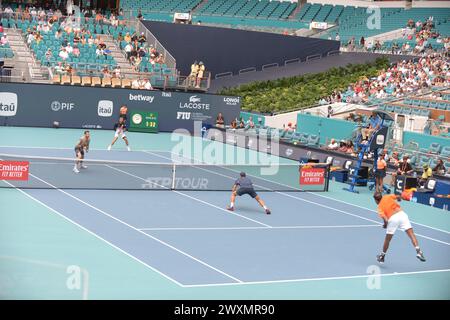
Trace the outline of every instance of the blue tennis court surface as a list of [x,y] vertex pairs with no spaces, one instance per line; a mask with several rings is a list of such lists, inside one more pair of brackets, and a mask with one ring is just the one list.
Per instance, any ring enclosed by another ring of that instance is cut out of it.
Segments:
[[[385,235],[369,192],[356,195],[341,192],[342,185],[333,182],[329,193],[277,191],[259,194],[272,210],[272,215],[266,215],[254,200],[248,197],[238,197],[234,213],[225,209],[230,197],[230,191],[171,191],[51,189],[60,183],[58,174],[52,175],[50,170],[44,175],[30,177],[49,187],[45,189],[0,189],[0,196],[5,209],[1,215],[2,225],[32,230],[21,237],[6,228],[0,248],[0,256],[19,256],[61,265],[76,264],[89,271],[89,298],[129,297],[146,298],[247,298],[374,298],[379,294],[396,298],[416,298],[426,294],[430,297],[448,299],[450,295],[450,220],[446,212],[418,205],[402,204],[413,222],[413,226],[428,262],[422,263],[416,259],[414,250],[405,234],[398,232],[393,240],[384,265],[378,266],[374,257],[380,250]],[[87,155],[87,159],[172,163],[170,146],[165,135],[129,134],[133,152],[103,150],[110,140],[109,132],[94,132],[92,149]],[[12,139],[0,147],[0,154],[73,158],[72,142],[80,135],[78,130],[62,130],[58,133],[72,138],[66,143],[45,142],[48,147],[35,147],[25,136],[17,137],[21,129],[1,128],[1,133],[11,135]],[[148,177],[142,170],[137,172],[124,168],[103,166],[117,183],[128,180],[143,184]],[[371,289],[365,285],[374,265],[382,276],[381,288]],[[222,169],[217,177],[231,186],[237,174],[233,170]],[[18,297],[27,297],[32,294],[12,289],[14,281],[7,287]],[[100,166],[93,166],[80,173],[77,178],[93,174]],[[44,139],[55,132],[49,129],[34,130]],[[40,209],[57,221],[42,223]],[[40,250],[33,251],[32,235],[36,238]],[[111,268],[119,272],[120,281],[114,277]],[[421,287],[425,292],[411,292],[411,288]],[[29,202],[33,203],[29,209],[19,209]],[[75,229],[59,234],[75,225]],[[113,251],[104,255],[103,250]],[[30,221],[36,221],[34,229]],[[29,263],[31,270],[36,264]]]

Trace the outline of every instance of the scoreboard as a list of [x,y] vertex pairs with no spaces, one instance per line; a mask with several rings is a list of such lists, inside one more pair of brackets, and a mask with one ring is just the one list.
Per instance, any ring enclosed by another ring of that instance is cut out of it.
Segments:
[[130,122],[129,131],[156,133],[158,132],[158,112],[138,111],[131,111],[130,118]]

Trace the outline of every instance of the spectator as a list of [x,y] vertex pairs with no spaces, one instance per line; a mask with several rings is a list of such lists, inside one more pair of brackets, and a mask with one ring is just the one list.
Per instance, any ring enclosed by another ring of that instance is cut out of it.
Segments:
[[407,155],[404,155],[402,160],[398,162],[396,172],[392,173],[392,176],[391,185],[394,185],[395,183],[396,177],[399,175],[408,175],[412,173],[413,171],[413,169],[411,165]]
[[427,180],[433,176],[433,172],[431,168],[430,168],[428,164],[423,164],[423,172],[421,178],[419,182],[419,185],[423,187],[427,181]]
[[439,159],[437,164],[436,165],[433,169],[432,171],[436,174],[440,175],[444,175],[446,171],[446,169],[444,165],[444,163],[442,159]]
[[331,117],[333,114],[333,109],[331,105],[329,107],[328,105],[327,114],[327,118],[331,118]]
[[142,47],[145,42],[146,44],[146,40],[147,41],[145,36],[143,31],[142,33],[141,31],[141,34],[138,39],[138,41]]
[[0,45],[4,46],[8,43],[7,34],[3,34],[1,38],[0,39]]
[[198,71],[196,81],[196,88],[200,88],[201,82],[204,74],[205,68],[205,67],[202,61],[200,61],[198,67]]
[[360,40],[360,43],[359,43],[361,47],[363,47],[364,49],[365,45],[365,38],[362,36]]
[[119,78],[121,78],[121,71],[120,66],[116,66],[113,71],[114,77]]
[[385,156],[384,152],[385,151],[381,152],[377,161],[377,166],[375,174],[376,180],[376,191],[383,193],[383,181],[386,175],[386,172],[387,164],[384,158]]
[[195,62],[191,65],[191,72],[189,76],[189,78],[190,86],[194,86],[196,81],[199,69],[199,65],[197,61],[193,61]]
[[77,45],[74,45],[73,50],[72,48],[72,53],[75,57],[79,57],[80,55],[80,51]]
[[153,90],[153,88],[149,80],[150,79],[146,79],[144,85],[144,89],[149,90]]
[[364,128],[361,130],[363,142],[364,141],[367,143],[370,139],[373,133],[379,129],[381,124],[381,120],[379,116],[374,111],[370,117],[370,118],[366,128]]
[[216,127],[221,128],[225,128],[225,121],[223,117],[222,113],[219,113],[216,119]]
[[52,52],[50,48],[46,51],[45,55],[46,61],[46,66],[50,66],[50,64],[52,57]]
[[333,138],[330,143],[327,147],[328,150],[338,150],[339,146],[339,145],[335,139]]
[[68,59],[69,55],[67,51],[66,52],[66,48],[62,48],[60,52],[59,53],[59,57],[63,59],[64,61]]
[[235,119],[237,118],[233,119],[230,125],[231,129],[237,129],[238,123],[237,124],[237,119]]
[[241,116],[239,123],[239,128],[245,128],[245,123],[242,117]]
[[4,31],[3,25],[0,21],[0,33],[3,33]]
[[131,43],[127,43],[127,44],[124,49],[126,54],[126,58],[129,60],[130,60],[132,53],[133,49],[133,45],[132,47]]
[[255,124],[254,124],[252,116],[250,116],[248,120],[246,125],[248,126],[246,127],[253,128],[255,127]]

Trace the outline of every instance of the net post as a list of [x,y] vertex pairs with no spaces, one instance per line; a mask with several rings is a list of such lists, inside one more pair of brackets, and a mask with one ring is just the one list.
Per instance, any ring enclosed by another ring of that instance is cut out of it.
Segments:
[[325,190],[323,191],[328,192],[329,190],[329,182],[330,178],[331,164],[327,164],[326,167],[326,175],[325,186]]
[[174,190],[175,190],[175,186],[176,170],[176,165],[177,164],[173,163],[172,170],[172,182],[171,189]]

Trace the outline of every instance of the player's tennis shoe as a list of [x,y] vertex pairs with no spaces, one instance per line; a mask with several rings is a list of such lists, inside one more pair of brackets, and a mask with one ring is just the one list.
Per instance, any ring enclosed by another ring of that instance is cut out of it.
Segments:
[[109,152],[111,149],[111,145],[109,145],[107,149]]
[[227,210],[232,211],[234,211],[234,207],[227,206]]
[[383,264],[385,261],[385,255],[380,255],[382,254],[378,255],[377,256],[377,261],[381,264]]
[[73,169],[73,172],[78,173],[80,172],[75,166]]
[[85,165],[81,165],[82,170],[83,169],[87,169],[88,167]]
[[269,209],[265,209],[265,213],[269,215],[271,214],[271,211]]
[[131,149],[128,145],[127,150],[130,151],[131,151]]
[[416,256],[420,261],[425,262],[426,260],[424,256],[422,251],[418,251]]

